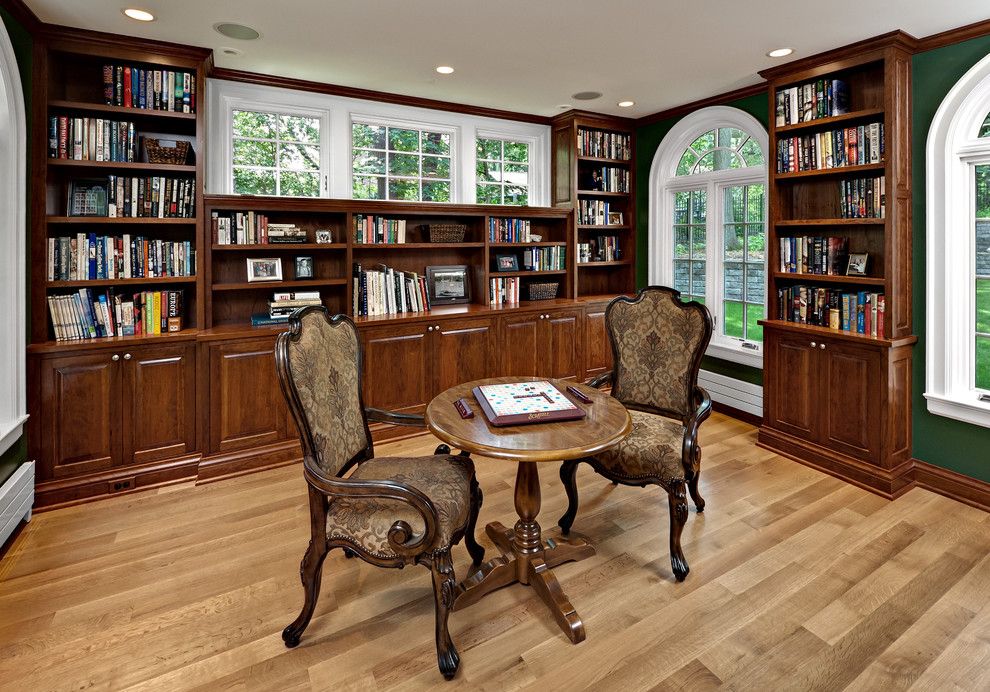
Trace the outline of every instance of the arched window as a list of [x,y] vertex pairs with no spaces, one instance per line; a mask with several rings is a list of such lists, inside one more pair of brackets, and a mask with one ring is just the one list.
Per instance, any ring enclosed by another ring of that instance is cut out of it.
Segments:
[[927,305],[926,396],[929,412],[990,427],[990,56],[986,57],[959,80],[943,101],[932,122],[927,147],[926,192]]
[[756,366],[762,366],[762,329],[757,322],[765,316],[766,258],[766,164],[767,134],[760,122],[739,109],[711,106],[682,119],[666,136],[655,154],[650,177],[650,283],[674,286],[686,298],[706,303],[717,324],[708,354]]
[[23,423],[26,419],[25,331],[26,319],[25,274],[26,233],[25,229],[26,199],[26,127],[23,95],[14,52],[2,20],[0,20],[0,169],[3,173],[0,177],[0,297],[0,324],[4,325],[0,333],[0,454],[21,437]]

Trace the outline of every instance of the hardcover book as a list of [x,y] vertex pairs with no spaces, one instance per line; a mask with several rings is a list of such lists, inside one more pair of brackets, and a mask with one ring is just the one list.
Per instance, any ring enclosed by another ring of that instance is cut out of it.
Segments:
[[480,386],[473,389],[473,393],[492,425],[497,426],[505,426],[580,419],[586,416],[586,412],[574,403],[551,383],[546,381],[539,381]]

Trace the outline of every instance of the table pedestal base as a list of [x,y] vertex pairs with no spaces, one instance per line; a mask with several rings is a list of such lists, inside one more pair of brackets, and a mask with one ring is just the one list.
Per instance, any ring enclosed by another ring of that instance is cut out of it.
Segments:
[[520,519],[512,530],[497,522],[488,524],[485,532],[503,554],[483,564],[459,584],[454,609],[459,610],[476,602],[487,594],[516,582],[533,587],[548,607],[561,628],[574,644],[585,640],[584,625],[550,569],[566,562],[582,560],[595,554],[595,549],[581,539],[549,541],[544,546],[540,526],[536,520],[540,505],[539,480],[535,462],[520,462],[516,481],[515,502]]

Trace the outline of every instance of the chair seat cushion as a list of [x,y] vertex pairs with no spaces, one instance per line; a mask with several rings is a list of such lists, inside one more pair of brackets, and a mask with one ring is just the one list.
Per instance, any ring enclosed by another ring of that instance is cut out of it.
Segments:
[[671,481],[686,479],[682,459],[684,427],[679,421],[631,409],[632,430],[618,445],[594,457],[611,474],[629,479],[649,478],[656,479],[666,488]]
[[[373,480],[391,480],[419,490],[431,500],[438,512],[437,537],[432,546],[424,546],[423,553],[451,545],[453,535],[467,525],[470,505],[470,485],[474,471],[473,462],[468,458],[449,455],[435,455],[423,457],[389,457],[373,458],[361,463],[350,475],[350,479]],[[395,554],[388,542],[388,532],[395,522],[401,520],[409,524],[415,537],[422,536],[426,526],[418,511],[405,502],[386,499],[344,497],[335,499],[330,503],[327,519],[327,535],[329,539],[351,541],[377,557],[394,558]]]

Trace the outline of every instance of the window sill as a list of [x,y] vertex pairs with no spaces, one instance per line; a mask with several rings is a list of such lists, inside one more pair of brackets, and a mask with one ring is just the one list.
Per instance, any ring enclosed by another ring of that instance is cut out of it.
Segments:
[[707,347],[706,355],[724,360],[733,362],[752,367],[763,369],[763,354],[762,350],[758,351],[743,350],[735,346],[727,346],[723,344],[713,342]]
[[950,418],[975,425],[990,428],[990,404],[975,401],[976,394],[971,392],[972,400],[965,401],[931,393],[924,393],[929,413],[936,415]]

